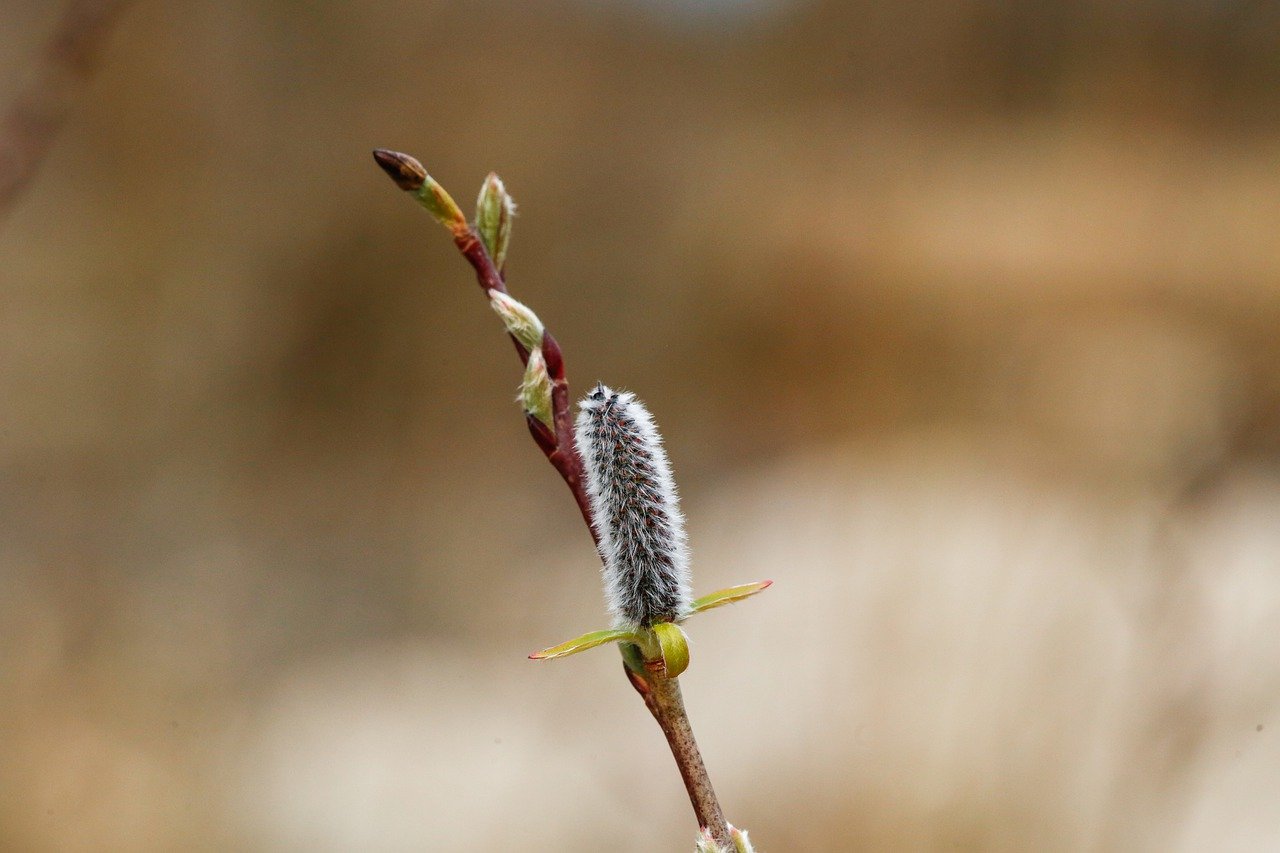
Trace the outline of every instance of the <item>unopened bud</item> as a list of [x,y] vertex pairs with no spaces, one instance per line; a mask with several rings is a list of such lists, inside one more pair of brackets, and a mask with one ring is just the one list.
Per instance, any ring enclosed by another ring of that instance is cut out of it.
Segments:
[[653,625],[653,631],[660,648],[662,672],[667,678],[676,678],[687,669],[689,662],[689,653],[687,637],[679,626],[671,622],[658,622]]
[[373,155],[378,164],[396,183],[401,189],[413,193],[415,197],[432,215],[439,222],[455,232],[464,231],[468,228],[464,215],[456,203],[449,195],[426,171],[420,162],[409,155],[385,149],[375,149]]
[[488,293],[491,305],[496,313],[501,317],[508,332],[527,350],[531,352],[541,347],[544,334],[543,324],[532,310],[509,295],[497,289],[491,289]]
[[387,149],[374,149],[373,155],[377,163],[402,190],[414,192],[421,188],[428,178],[427,172],[419,161],[408,155]]
[[548,374],[545,361],[540,348],[534,348],[530,352],[523,381],[520,390],[519,401],[527,413],[534,416],[554,432],[552,397],[552,383]]
[[496,174],[490,173],[482,186],[477,200],[476,221],[476,229],[496,268],[501,271],[505,264],[510,237],[512,220],[515,214],[515,203]]

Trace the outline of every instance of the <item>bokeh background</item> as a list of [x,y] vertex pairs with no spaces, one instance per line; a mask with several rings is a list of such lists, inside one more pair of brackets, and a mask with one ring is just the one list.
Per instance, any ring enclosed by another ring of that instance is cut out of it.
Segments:
[[[654,851],[690,849],[695,827],[669,753],[610,650],[535,666],[524,655],[603,623],[596,559],[566,489],[530,442],[513,401],[519,365],[446,234],[384,178],[368,155],[378,145],[412,152],[467,206],[487,170],[498,170],[519,203],[509,284],[558,334],[577,390],[598,379],[638,392],[663,427],[689,516],[698,591],[771,576],[768,594],[692,621],[693,665],[683,682],[695,728],[728,814],[767,851],[928,850],[1278,850],[1280,841],[1280,133],[1280,6],[1246,0],[1058,4],[983,0],[617,0],[136,3],[129,4],[37,179],[0,227],[0,844],[10,850]],[[0,5],[0,95],[10,98],[29,81],[61,4],[10,0]]]

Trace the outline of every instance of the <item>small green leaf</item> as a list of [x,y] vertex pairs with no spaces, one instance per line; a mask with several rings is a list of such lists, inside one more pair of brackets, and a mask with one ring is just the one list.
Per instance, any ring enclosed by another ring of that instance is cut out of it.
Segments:
[[691,604],[690,615],[725,605],[737,602],[763,591],[773,584],[773,580],[764,580],[756,582],[740,585],[720,590],[698,598]]
[[661,622],[653,624],[652,629],[657,638],[660,648],[666,677],[676,678],[687,669],[689,662],[689,653],[687,639],[680,627],[673,623]]
[[628,642],[635,643],[640,641],[640,637],[633,632],[625,629],[607,629],[588,633],[576,638],[528,656],[533,660],[549,660],[569,656],[611,642]]

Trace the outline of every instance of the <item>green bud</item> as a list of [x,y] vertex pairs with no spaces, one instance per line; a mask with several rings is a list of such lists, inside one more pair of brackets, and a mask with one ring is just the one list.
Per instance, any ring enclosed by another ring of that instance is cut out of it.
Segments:
[[488,293],[492,308],[501,317],[508,332],[527,350],[531,352],[541,347],[544,334],[543,324],[533,311],[507,294],[492,288]]
[[754,849],[750,842],[746,831],[740,830],[731,826],[730,831],[735,846],[734,853],[754,853]]
[[669,678],[676,678],[687,669],[689,662],[689,650],[686,636],[678,625],[668,622],[661,622],[653,624],[652,628],[660,647],[665,676]]
[[555,433],[552,410],[552,383],[548,374],[545,361],[540,348],[534,348],[530,353],[523,381],[520,388],[519,400],[525,411],[538,419]]
[[510,237],[512,221],[515,214],[515,203],[506,190],[500,178],[494,173],[490,173],[483,184],[477,200],[476,217],[476,229],[496,268],[501,271],[505,264]]

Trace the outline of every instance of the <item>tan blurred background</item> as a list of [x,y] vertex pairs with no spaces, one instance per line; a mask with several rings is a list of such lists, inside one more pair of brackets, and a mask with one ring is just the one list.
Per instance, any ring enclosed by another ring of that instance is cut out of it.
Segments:
[[[598,378],[637,391],[663,426],[689,517],[698,591],[772,576],[766,596],[695,619],[686,700],[728,815],[766,850],[1280,850],[1280,108],[1280,10],[1249,0],[1105,3],[782,0],[131,3],[36,180],[0,227],[0,842],[4,850],[649,851],[691,849],[695,827],[669,753],[610,650],[537,666],[525,654],[604,623],[595,556],[566,490],[530,442],[512,399],[520,370],[449,238],[374,168],[371,147],[413,152],[462,201],[495,169],[521,204],[508,271],[512,293],[535,307],[561,340],[577,390]],[[0,80],[6,101],[28,83],[61,4],[10,0],[0,5]]]

